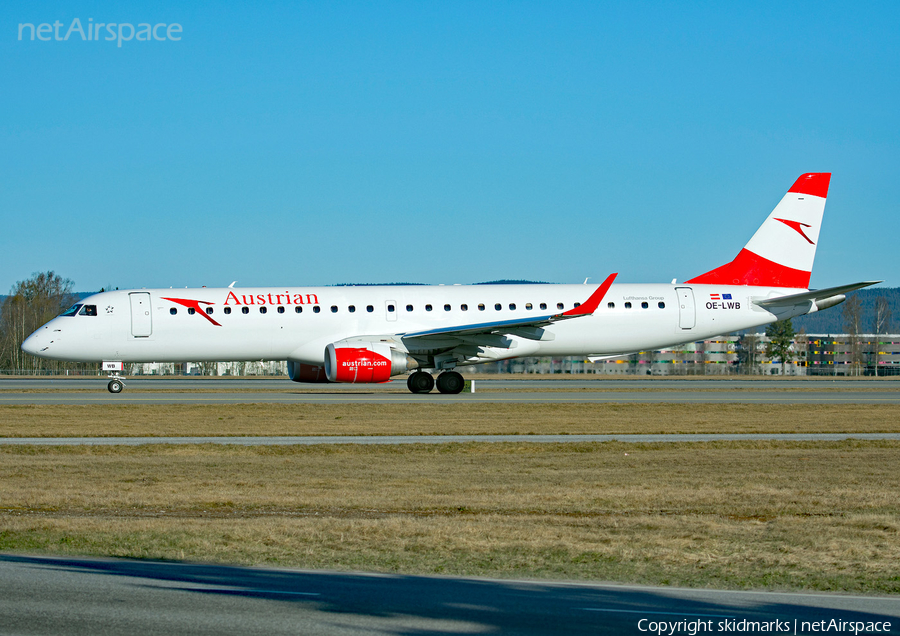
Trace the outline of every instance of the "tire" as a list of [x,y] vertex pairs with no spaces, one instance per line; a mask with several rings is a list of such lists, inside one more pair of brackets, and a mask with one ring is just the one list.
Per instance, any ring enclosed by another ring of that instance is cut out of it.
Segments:
[[415,394],[427,394],[434,388],[435,382],[434,378],[428,373],[420,371],[417,371],[409,376],[407,383],[408,389]]
[[121,393],[124,387],[123,383],[118,380],[111,380],[108,384],[108,392],[115,394]]
[[447,371],[438,376],[436,383],[439,392],[446,394],[457,394],[461,393],[464,387],[465,383],[463,376],[457,372],[453,371]]

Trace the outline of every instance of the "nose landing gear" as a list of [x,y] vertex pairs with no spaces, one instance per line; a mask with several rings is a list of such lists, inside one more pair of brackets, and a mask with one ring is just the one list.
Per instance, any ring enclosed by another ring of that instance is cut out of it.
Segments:
[[109,392],[115,394],[121,393],[125,385],[123,376],[118,373],[124,370],[124,364],[120,361],[103,361],[102,365],[102,369],[109,372],[109,381],[107,387]]

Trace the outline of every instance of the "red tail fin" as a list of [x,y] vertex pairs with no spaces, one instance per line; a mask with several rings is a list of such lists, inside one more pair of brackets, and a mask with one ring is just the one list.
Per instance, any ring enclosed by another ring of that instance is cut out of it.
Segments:
[[808,289],[831,173],[808,173],[800,177],[734,260],[715,269],[687,281],[692,284],[720,284],[799,288]]

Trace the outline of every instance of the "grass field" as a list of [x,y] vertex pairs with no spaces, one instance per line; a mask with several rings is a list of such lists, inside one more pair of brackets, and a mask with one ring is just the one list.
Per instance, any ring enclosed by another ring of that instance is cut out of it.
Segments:
[[83,436],[378,435],[511,434],[772,433],[900,432],[900,405],[637,404],[420,404],[294,404],[66,406],[58,405],[0,406],[0,437]]
[[[564,578],[732,588],[806,589],[899,594],[900,586],[900,441],[742,442],[666,444],[480,444],[377,446],[250,447],[205,445],[84,447],[0,446],[0,550],[60,554],[82,554],[413,573],[443,573],[519,577]],[[406,404],[262,405],[0,406],[0,436],[441,434],[791,432],[900,432],[900,407],[843,405],[533,404]]]
[[847,441],[838,443],[741,442],[682,444],[468,444],[392,446],[243,447],[185,446],[100,447],[0,447],[0,549],[53,554],[87,554],[397,572],[589,579],[695,586],[831,590],[900,594],[900,443]]

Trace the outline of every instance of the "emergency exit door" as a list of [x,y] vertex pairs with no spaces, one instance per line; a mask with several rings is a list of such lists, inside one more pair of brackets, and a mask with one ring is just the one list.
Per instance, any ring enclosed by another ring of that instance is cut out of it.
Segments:
[[676,291],[678,295],[679,309],[679,327],[682,329],[691,329],[695,327],[696,321],[696,314],[693,291],[692,288],[684,287],[677,287]]
[[149,337],[152,333],[152,322],[150,294],[146,292],[136,292],[129,294],[131,309],[131,329],[133,337]]

